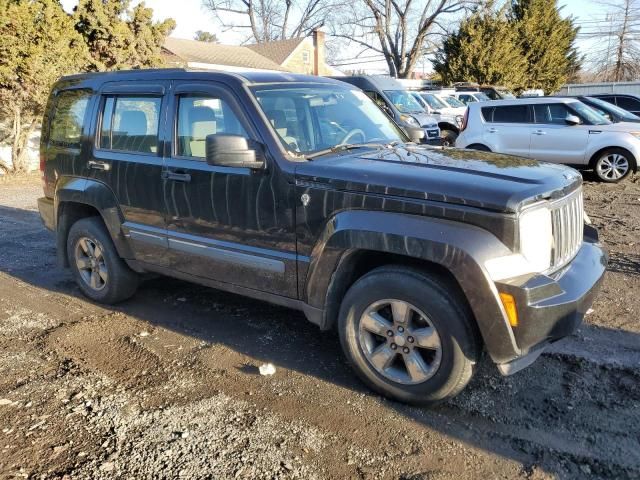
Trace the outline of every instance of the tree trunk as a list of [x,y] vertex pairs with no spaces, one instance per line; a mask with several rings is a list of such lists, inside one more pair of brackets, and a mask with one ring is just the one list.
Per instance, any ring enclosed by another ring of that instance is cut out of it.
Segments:
[[17,173],[19,166],[18,160],[19,161],[22,132],[21,108],[19,106],[15,106],[13,111],[14,115],[13,122],[13,130],[12,153],[11,157],[12,165],[12,170]]

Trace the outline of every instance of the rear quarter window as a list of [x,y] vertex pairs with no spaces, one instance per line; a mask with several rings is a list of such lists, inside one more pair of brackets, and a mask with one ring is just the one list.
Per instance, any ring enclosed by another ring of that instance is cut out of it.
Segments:
[[49,139],[49,143],[56,146],[67,148],[79,148],[81,144],[83,130],[83,126],[89,101],[91,97],[92,93],[85,90],[70,90],[61,92],[57,95],[53,114],[50,120]]

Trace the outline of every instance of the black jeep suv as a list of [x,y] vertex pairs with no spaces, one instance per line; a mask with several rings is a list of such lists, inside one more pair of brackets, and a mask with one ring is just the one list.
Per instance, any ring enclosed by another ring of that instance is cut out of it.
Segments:
[[546,345],[573,332],[592,303],[605,270],[606,258],[591,227],[584,225],[581,177],[570,168],[484,152],[416,146],[360,89],[335,80],[280,73],[221,73],[178,70],[150,70],[72,76],[61,79],[54,87],[44,118],[41,151],[45,196],[38,203],[45,225],[56,233],[60,264],[70,267],[82,293],[97,302],[114,303],[133,296],[142,272],[160,273],[298,309],[322,329],[337,328],[345,354],[365,383],[387,396],[411,403],[434,403],[455,395],[467,384],[484,349],[503,374],[510,374],[532,363]]

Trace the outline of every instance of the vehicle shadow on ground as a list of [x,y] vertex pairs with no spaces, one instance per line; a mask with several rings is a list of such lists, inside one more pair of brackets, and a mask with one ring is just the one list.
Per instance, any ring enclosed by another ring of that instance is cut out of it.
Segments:
[[[259,375],[257,365],[268,362],[370,397],[380,405],[428,428],[482,450],[520,462],[526,475],[533,466],[563,477],[583,477],[587,471],[601,477],[624,478],[640,473],[640,439],[631,432],[640,431],[640,415],[635,408],[640,400],[640,377],[638,369],[617,369],[609,365],[598,365],[570,352],[546,354],[534,365],[512,377],[502,378],[488,361],[483,363],[471,384],[461,395],[446,404],[430,409],[413,407],[382,399],[362,385],[346,364],[335,332],[321,332],[298,312],[221,291],[163,277],[144,280],[135,298],[111,308],[156,327],[161,327],[215,345],[223,345],[253,360],[237,367],[242,373]],[[42,227],[37,212],[0,207],[0,225],[9,227],[0,232],[0,271],[36,287],[60,294],[84,299],[68,271],[55,267],[53,236]],[[637,345],[640,359],[640,336],[626,331],[627,345]],[[582,330],[606,337],[608,329],[586,326]],[[616,461],[611,461],[612,444],[617,444]],[[609,330],[618,336],[621,331]]]

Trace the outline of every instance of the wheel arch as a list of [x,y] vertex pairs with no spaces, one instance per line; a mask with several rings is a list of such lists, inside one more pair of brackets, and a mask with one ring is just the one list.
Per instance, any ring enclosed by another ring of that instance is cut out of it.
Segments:
[[307,304],[323,312],[316,322],[323,330],[334,326],[344,293],[358,278],[375,268],[383,265],[398,264],[417,267],[442,279],[450,286],[459,290],[468,303],[489,352],[494,360],[498,362],[514,358],[520,353],[498,297],[497,288],[483,266],[486,259],[510,253],[509,249],[489,232],[478,227],[454,221],[388,212],[346,211],[335,216],[327,225],[311,255],[311,261],[305,282],[302,297]]
[[95,216],[100,217],[108,231],[119,255],[124,258],[133,258],[131,250],[122,232],[121,226],[124,218],[120,210],[115,195],[109,187],[102,183],[93,180],[74,178],[69,178],[58,182],[54,200],[56,224],[56,240],[58,265],[65,267],[69,267],[66,252],[66,241],[72,225],[80,219]]
[[441,130],[447,130],[452,131],[457,134],[461,133],[460,132],[459,128],[453,124],[448,122],[439,122],[438,125]]

